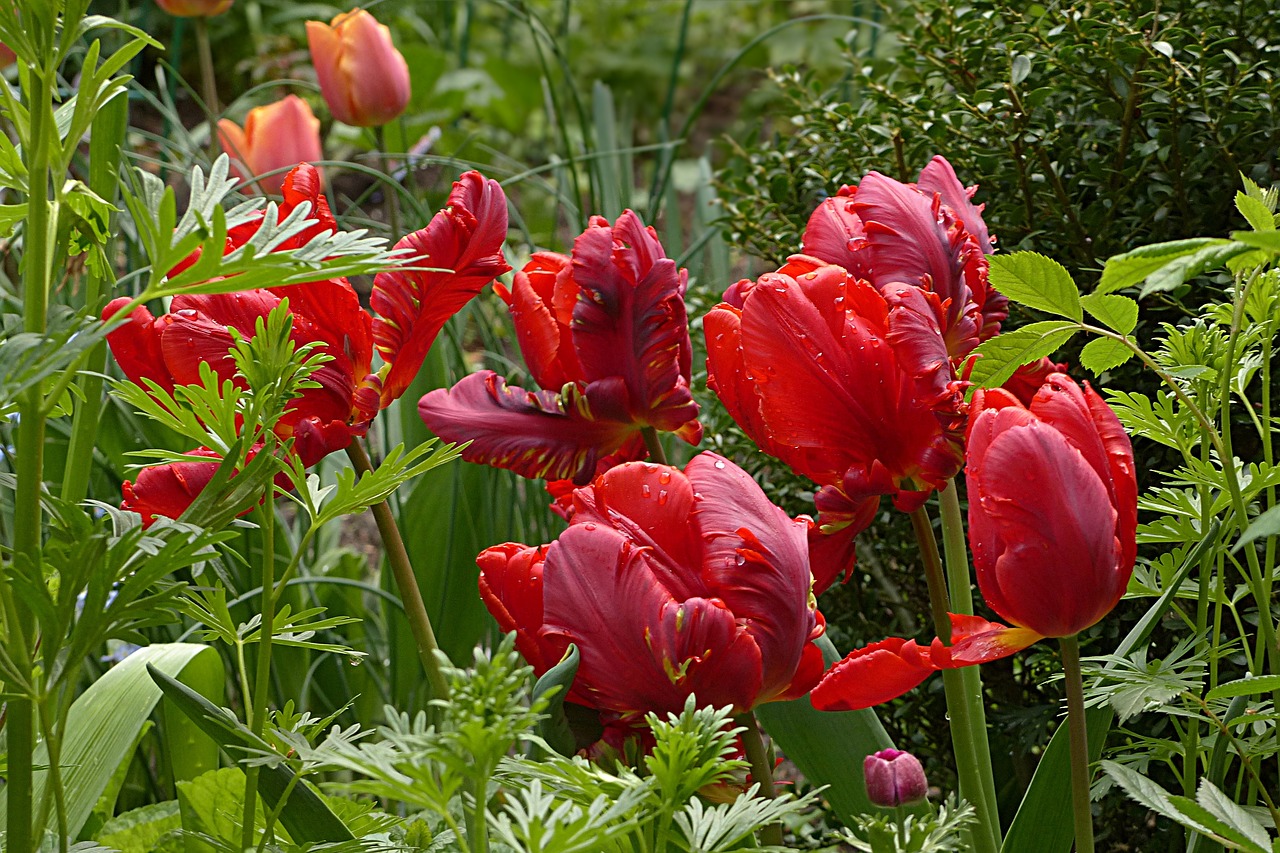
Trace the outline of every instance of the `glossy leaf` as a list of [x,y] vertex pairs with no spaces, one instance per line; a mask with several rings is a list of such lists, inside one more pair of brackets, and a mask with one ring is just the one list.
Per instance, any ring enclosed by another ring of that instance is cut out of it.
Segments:
[[981,345],[974,351],[979,357],[969,377],[977,387],[997,387],[1007,381],[1020,366],[1049,355],[1067,342],[1080,328],[1077,324],[1069,321],[1056,320],[1034,323],[992,338]]
[[1078,290],[1068,271],[1058,262],[1034,252],[1018,252],[1007,255],[993,255],[990,259],[990,284],[1013,302],[1079,321],[1084,319]]

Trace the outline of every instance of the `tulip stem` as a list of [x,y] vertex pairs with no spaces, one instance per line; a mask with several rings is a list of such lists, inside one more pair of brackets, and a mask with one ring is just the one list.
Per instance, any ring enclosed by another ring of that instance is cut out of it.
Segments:
[[651,426],[647,426],[642,428],[641,432],[652,461],[658,464],[668,465],[668,460],[665,451],[655,428]]
[[[262,572],[261,617],[253,696],[247,716],[250,729],[254,735],[261,737],[265,729],[270,677],[272,645],[275,616],[275,533],[274,482],[267,486],[265,498],[261,508],[262,520]],[[252,847],[256,820],[258,783],[261,767],[254,765],[246,768],[241,841],[241,849]]]
[[1076,845],[1076,853],[1094,853],[1094,844],[1090,800],[1089,756],[1078,639],[1076,635],[1060,638],[1067,695]]
[[218,154],[217,117],[219,110],[215,73],[208,30],[207,17],[197,16],[194,21],[198,56],[202,81],[202,90],[208,125],[210,158],[215,159]]
[[387,189],[386,212],[391,244],[395,244],[401,238],[399,203],[400,184],[395,178],[396,162],[390,159],[384,126],[379,126],[374,129],[376,145],[382,157],[382,162],[390,185]]
[[[972,804],[978,815],[978,824],[970,829],[973,850],[983,853],[994,853],[1000,848],[992,825],[998,825],[993,802],[988,804],[977,747],[974,742],[974,728],[966,695],[967,687],[962,670],[944,670],[942,674],[953,747],[962,796]],[[936,633],[945,644],[950,645],[951,634],[948,597],[941,560],[928,511],[923,507],[910,513],[924,567]]]
[[[759,792],[764,799],[772,799],[776,797],[776,791],[773,780],[772,769],[760,731],[753,713],[749,711],[735,717],[735,723],[744,729],[741,735],[744,750],[751,769],[751,778],[760,785]],[[764,844],[771,846],[783,846],[783,833],[781,824],[775,823],[762,828],[760,841]]]
[[[449,687],[436,656],[438,645],[414,572],[395,519],[386,501],[380,501],[371,507],[415,641],[420,660],[425,670],[433,699],[449,699]],[[358,440],[353,440],[347,449],[348,456],[361,476],[374,470],[368,454]]]

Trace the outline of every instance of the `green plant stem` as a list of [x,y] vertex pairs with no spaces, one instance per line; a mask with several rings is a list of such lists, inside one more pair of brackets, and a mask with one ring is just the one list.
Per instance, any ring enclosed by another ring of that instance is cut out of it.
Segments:
[[386,209],[390,234],[390,242],[393,244],[401,238],[400,223],[399,194],[401,189],[398,182],[394,180],[395,162],[389,158],[389,153],[386,142],[385,126],[378,126],[374,130],[377,147],[379,152],[382,156],[383,168],[387,170],[387,179],[392,185],[387,193]]
[[[272,644],[275,613],[275,529],[274,482],[266,488],[266,498],[262,507],[262,584],[260,632],[251,712],[249,716],[249,726],[254,735],[261,737],[265,729],[270,679]],[[256,817],[258,782],[261,769],[255,765],[246,769],[241,847],[245,849],[253,846],[254,828]]]
[[[941,525],[947,577],[952,612],[965,615],[974,614],[968,556],[963,517],[955,481],[951,478],[939,495]],[[1002,838],[997,796],[992,767],[980,667],[972,666],[959,670],[965,684],[964,698],[984,796],[988,809],[985,816],[991,833],[999,844]]]
[[220,110],[216,84],[216,73],[214,67],[206,17],[196,16],[194,22],[198,56],[202,82],[202,92],[208,125],[210,159],[215,159],[219,152],[217,128],[217,117]]
[[[447,699],[450,693],[448,684],[436,656],[439,649],[418,583],[394,517],[388,504],[384,500],[371,507],[404,608],[430,688],[432,699]],[[363,475],[373,470],[368,454],[358,440],[353,440],[346,451],[358,474]]]
[[[973,726],[965,693],[967,688],[961,670],[944,670],[942,674],[954,754],[962,796],[972,804],[978,816],[978,825],[970,828],[974,853],[995,853],[1000,847],[992,830],[994,805],[987,803],[977,749],[974,743]],[[929,593],[931,611],[938,637],[949,646],[951,635],[948,598],[941,559],[927,510],[923,506],[909,514],[920,551]]]
[[[735,723],[744,729],[741,735],[745,754],[750,765],[752,778],[760,787],[760,795],[768,800],[776,797],[771,764],[756,720],[753,713],[748,711],[735,718]],[[774,823],[762,828],[760,834],[762,843],[773,846],[783,846],[783,833],[781,824]]]
[[1088,744],[1078,638],[1074,636],[1059,638],[1066,681],[1071,758],[1071,765],[1076,847],[1076,853],[1094,853],[1094,843],[1090,801],[1090,781]]
[[668,460],[660,439],[654,427],[650,426],[645,426],[641,432],[652,461],[658,464],[668,464]]

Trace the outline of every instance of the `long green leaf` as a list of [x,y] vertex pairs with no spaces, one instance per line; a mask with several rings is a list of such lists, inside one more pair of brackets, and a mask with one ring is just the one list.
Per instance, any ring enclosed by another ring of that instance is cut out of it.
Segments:
[[[149,646],[135,652],[96,681],[72,705],[66,723],[61,759],[69,836],[77,836],[120,765],[130,757],[139,734],[163,695],[146,673],[149,667],[172,678],[180,677],[188,666],[198,661],[199,668],[222,665],[212,648],[196,644],[174,643]],[[47,773],[37,773],[34,800],[39,803],[44,790]],[[48,765],[47,754],[42,747],[34,758],[37,766]],[[0,826],[7,823],[7,803],[0,801]],[[56,831],[55,817],[51,814],[46,830]]]
[[[872,811],[873,807],[866,795],[861,769],[867,755],[893,745],[873,710],[834,712],[816,711],[807,696],[793,701],[763,704],[754,710],[758,720],[786,755],[814,785],[829,785],[823,794],[839,818],[851,826],[855,817]],[[828,667],[842,657],[824,635],[818,641]]]
[[[153,680],[176,707],[237,759],[246,751],[271,752],[270,745],[228,714],[192,689],[152,667],[147,667]],[[315,791],[305,783],[293,785],[278,819],[294,841],[301,844],[337,842],[355,840],[346,826],[328,807]],[[292,769],[282,763],[273,767],[269,765],[262,766],[259,779],[259,793],[269,809],[275,809],[284,797],[295,775]]]

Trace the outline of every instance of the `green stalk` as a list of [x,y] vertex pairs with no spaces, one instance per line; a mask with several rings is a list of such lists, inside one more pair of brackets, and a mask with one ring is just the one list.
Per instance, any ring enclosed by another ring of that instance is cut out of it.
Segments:
[[645,426],[641,431],[652,461],[658,464],[668,464],[667,456],[655,428],[651,426]]
[[217,93],[215,71],[212,57],[207,18],[203,16],[197,16],[194,23],[201,76],[203,97],[208,126],[210,160],[217,158],[219,151],[217,128],[217,117],[220,110]]
[[392,244],[398,241],[402,235],[400,229],[399,195],[401,188],[398,182],[393,179],[396,163],[389,158],[389,152],[387,147],[385,130],[383,126],[379,126],[374,129],[378,150],[382,157],[383,168],[387,171],[388,183],[392,184],[387,193],[387,208],[388,226],[390,233],[390,240]]
[[[394,517],[387,503],[382,501],[371,507],[404,607],[417,648],[420,660],[426,673],[433,699],[448,699],[450,692],[447,681],[436,658],[438,646],[418,583]],[[346,451],[359,476],[372,471],[372,464],[364,448],[358,440],[353,440]]]
[[[954,477],[939,494],[941,523],[952,612],[972,616],[974,610],[963,518]],[[990,751],[980,668],[972,666],[959,670],[965,685],[964,694],[984,797],[989,807],[986,817],[993,837],[1000,843],[1002,836]]]
[[1090,802],[1090,779],[1088,745],[1078,638],[1074,636],[1059,638],[1066,681],[1071,759],[1071,767],[1076,847],[1076,853],[1094,853],[1094,843]]
[[[759,794],[766,799],[776,798],[776,789],[773,781],[772,768],[758,725],[753,713],[749,711],[735,717],[734,722],[744,729],[741,735],[745,754],[750,765],[752,779],[760,785]],[[762,828],[760,834],[762,844],[779,847],[783,845],[783,829],[781,824],[775,823]]]
[[[275,539],[274,483],[267,485],[265,502],[261,509],[262,519],[262,544],[263,552],[260,638],[256,666],[254,691],[249,723],[252,733],[261,737],[265,729],[270,677],[272,643],[275,612]],[[257,797],[260,768],[255,765],[246,769],[241,849],[252,848],[257,805]]]
[[[988,804],[973,733],[974,726],[965,694],[967,688],[961,670],[944,670],[942,674],[954,754],[962,796],[972,804],[978,817],[978,824],[970,829],[974,853],[997,853],[999,846],[996,835],[992,832],[994,804]],[[938,637],[949,646],[951,634],[948,597],[941,559],[927,510],[922,507],[910,513],[925,572],[932,615]],[[998,816],[994,822],[998,826]]]

